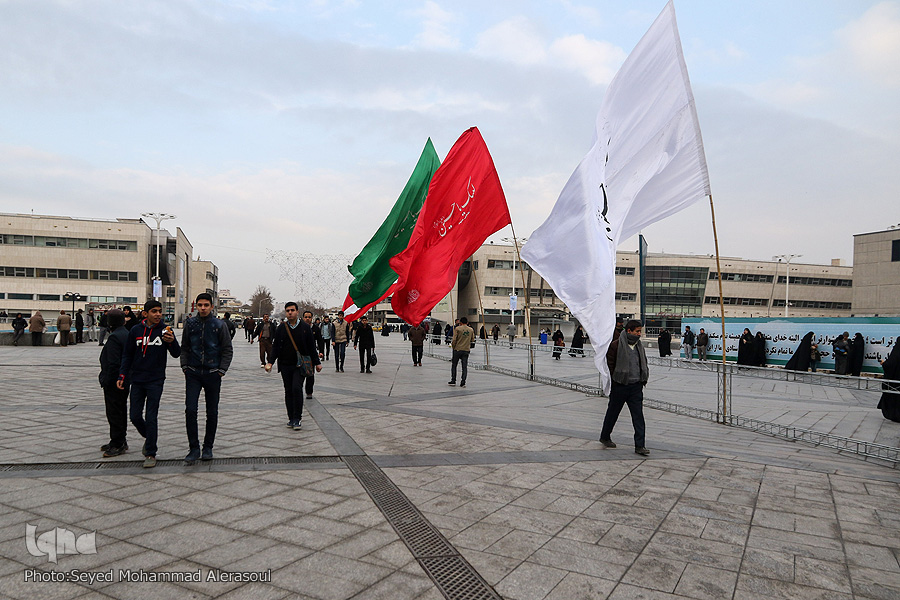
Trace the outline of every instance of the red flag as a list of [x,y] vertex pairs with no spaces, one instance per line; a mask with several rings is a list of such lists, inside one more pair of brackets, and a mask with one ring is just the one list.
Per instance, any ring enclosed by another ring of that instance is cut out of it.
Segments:
[[389,296],[395,289],[396,283],[391,285],[385,293],[376,300],[367,305],[360,307],[356,306],[355,302],[348,293],[343,304],[342,310],[345,312],[344,320],[348,322],[354,321],[368,313],[368,311]]
[[452,289],[460,267],[481,245],[487,237],[511,223],[508,207],[493,161],[478,129],[473,127],[462,134],[432,178],[426,199],[406,250],[390,259],[390,266],[398,275],[398,281],[394,286],[392,306],[395,313],[409,323],[418,324],[425,318],[436,304]]

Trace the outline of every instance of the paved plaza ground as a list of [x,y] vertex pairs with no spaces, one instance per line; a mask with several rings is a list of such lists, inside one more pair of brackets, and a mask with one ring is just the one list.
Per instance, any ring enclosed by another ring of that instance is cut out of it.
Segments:
[[[349,355],[343,375],[326,362],[304,416],[302,431],[287,430],[280,376],[259,370],[257,347],[247,344],[238,330],[234,363],[224,381],[214,462],[186,467],[182,375],[172,360],[160,413],[159,467],[140,469],[140,436],[130,427],[128,454],[103,460],[98,446],[108,441],[95,343],[66,348],[0,347],[0,599],[238,598],[393,599],[486,598],[532,599],[727,598],[900,599],[900,471],[887,464],[660,411],[647,410],[649,458],[634,454],[627,410],[613,434],[619,448],[604,450],[596,440],[606,400],[490,372],[471,370],[466,389],[447,387],[449,364],[427,356],[416,369],[400,336],[377,337],[379,362],[372,375],[359,374],[357,354]],[[735,394],[760,414],[791,411],[825,423],[849,421],[885,443],[898,445],[900,425],[881,421],[870,393],[821,392],[827,401],[813,408],[800,406],[795,396],[818,400],[820,392],[799,386],[795,394],[766,382],[748,384]],[[659,400],[709,402],[708,373],[655,368],[645,394]],[[96,532],[93,553],[48,542],[56,527],[80,536]],[[206,581],[261,573],[266,582]],[[27,524],[38,543],[28,546]]]

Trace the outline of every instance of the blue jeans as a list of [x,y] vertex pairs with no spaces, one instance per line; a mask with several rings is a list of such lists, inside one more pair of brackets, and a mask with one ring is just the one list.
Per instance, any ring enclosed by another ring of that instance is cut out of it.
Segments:
[[[130,408],[130,417],[131,421],[138,431],[146,440],[145,456],[156,456],[158,435],[158,412],[164,383],[164,379],[151,382],[131,383]],[[143,414],[146,403],[146,418]]]
[[457,371],[457,365],[460,361],[462,364],[462,369],[460,383],[464,386],[467,376],[467,365],[470,352],[466,351],[460,351],[454,350],[452,354],[451,371],[451,381],[456,381]]
[[346,349],[348,342],[335,342],[334,351],[335,349],[335,364],[336,370],[343,369],[344,366]]
[[203,448],[213,449],[218,419],[218,407],[220,395],[222,376],[217,372],[201,372],[188,369],[185,372],[185,404],[186,428],[190,449],[199,449],[198,420],[198,407],[200,391],[204,391],[206,407],[206,424]]
[[645,447],[645,423],[642,409],[643,391],[643,386],[641,382],[625,385],[613,381],[609,398],[608,408],[604,420],[600,436],[600,440],[609,440],[623,406],[627,404],[631,415],[634,428],[634,436],[635,448]]

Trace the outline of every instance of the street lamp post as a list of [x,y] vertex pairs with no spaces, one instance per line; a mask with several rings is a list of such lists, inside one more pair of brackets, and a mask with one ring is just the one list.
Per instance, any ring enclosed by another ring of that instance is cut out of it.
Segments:
[[785,261],[786,265],[786,286],[785,309],[785,317],[789,317],[789,296],[790,262],[795,258],[803,257],[802,255],[796,254],[790,254],[786,255],[777,255],[773,256],[773,260],[777,260],[778,262]]
[[[160,262],[160,231],[162,221],[176,218],[176,216],[171,214],[153,212],[155,213],[142,213],[142,217],[150,218],[156,220],[156,270],[154,280],[160,280],[159,272]],[[156,300],[161,300],[161,283],[160,285],[160,296],[155,295]]]
[[[519,244],[528,241],[526,237],[506,237],[501,239],[505,242],[515,244],[515,251],[513,254],[512,262],[513,266],[512,271],[512,292],[511,296],[516,296],[516,275],[517,271],[516,266],[516,261],[519,254]],[[510,309],[511,315],[511,324],[515,325],[514,317],[515,311],[511,305]]]

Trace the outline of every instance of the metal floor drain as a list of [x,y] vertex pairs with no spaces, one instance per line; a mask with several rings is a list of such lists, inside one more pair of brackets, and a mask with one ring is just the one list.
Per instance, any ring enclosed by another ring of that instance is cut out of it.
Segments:
[[[66,463],[36,463],[0,464],[0,473],[9,472],[34,471],[87,470],[111,470],[140,468],[143,462],[139,460],[133,461],[97,461]],[[228,466],[253,465],[270,465],[308,463],[342,463],[341,458],[337,456],[284,456],[282,457],[252,457],[218,458],[203,464]],[[184,466],[183,459],[157,460],[157,466]]]
[[500,600],[499,596],[441,533],[427,519],[374,462],[367,456],[346,456],[342,458],[400,537],[443,595],[448,599],[473,600],[489,599]]

